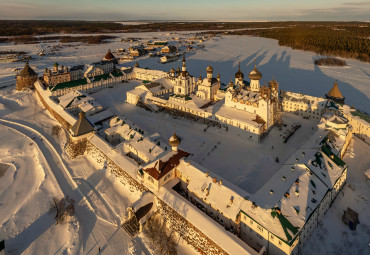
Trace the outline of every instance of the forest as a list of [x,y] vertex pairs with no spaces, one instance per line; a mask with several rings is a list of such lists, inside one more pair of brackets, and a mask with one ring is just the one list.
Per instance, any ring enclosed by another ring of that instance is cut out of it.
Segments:
[[118,32],[122,31],[123,27],[122,25],[114,22],[83,21],[50,20],[0,20],[0,36],[13,36],[36,35],[56,34],[61,33],[101,33]]
[[206,33],[215,34],[225,33],[231,35],[251,35],[274,39],[278,40],[279,46],[286,46],[302,50],[314,52],[321,55],[327,55],[358,59],[361,61],[370,62],[370,26],[366,25],[320,25],[321,24],[314,25],[301,24],[282,28],[256,29],[249,29],[230,31],[212,31]]

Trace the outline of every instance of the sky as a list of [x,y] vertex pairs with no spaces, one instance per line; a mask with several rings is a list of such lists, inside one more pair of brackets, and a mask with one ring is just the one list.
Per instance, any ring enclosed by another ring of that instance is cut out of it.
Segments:
[[342,0],[248,0],[136,0],[0,0],[0,19],[23,19],[84,20],[117,21],[140,20],[199,20],[222,21],[320,21],[370,21],[370,1]]

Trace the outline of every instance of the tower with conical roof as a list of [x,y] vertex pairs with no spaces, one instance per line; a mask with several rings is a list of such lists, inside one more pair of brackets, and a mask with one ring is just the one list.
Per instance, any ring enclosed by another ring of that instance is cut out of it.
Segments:
[[334,82],[334,84],[331,90],[325,95],[326,99],[329,99],[334,101],[335,102],[342,104],[344,104],[345,96],[344,98],[340,91],[338,87],[338,83],[336,82]]
[[262,74],[258,71],[256,67],[256,63],[255,62],[255,66],[253,70],[249,73],[249,77],[251,80],[250,87],[252,92],[253,91],[258,92],[260,89],[260,82],[259,82],[262,78]]
[[29,88],[33,88],[34,87],[34,83],[37,81],[38,75],[29,65],[29,64],[27,60],[23,69],[16,77],[16,89],[17,91],[21,91]]
[[115,60],[115,57],[112,53],[110,49],[109,49],[104,58],[102,59],[106,61],[111,61]]
[[87,139],[94,131],[94,126],[87,120],[85,112],[83,112],[83,111],[79,113],[79,118],[74,125],[70,128],[69,133],[70,133],[69,138],[69,139],[66,150],[68,154],[71,158],[75,158],[79,155],[83,155],[86,150],[87,144]]

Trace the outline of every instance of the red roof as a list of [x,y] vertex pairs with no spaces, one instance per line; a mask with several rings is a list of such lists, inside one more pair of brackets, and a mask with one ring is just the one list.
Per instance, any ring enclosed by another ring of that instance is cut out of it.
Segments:
[[146,172],[155,179],[158,180],[162,178],[163,177],[175,167],[180,163],[180,159],[185,157],[189,157],[190,153],[180,150],[178,150],[178,152],[170,157],[167,161],[164,162],[159,159],[160,160],[157,160],[153,167],[148,168],[142,170]]

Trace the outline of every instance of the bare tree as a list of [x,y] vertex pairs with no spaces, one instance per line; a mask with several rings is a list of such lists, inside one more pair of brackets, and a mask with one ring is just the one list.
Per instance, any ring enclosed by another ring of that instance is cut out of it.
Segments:
[[51,204],[51,211],[55,213],[56,225],[60,223],[64,223],[68,218],[70,216],[74,215],[75,209],[74,205],[75,201],[67,196],[65,197],[60,199],[56,197],[53,197]]
[[175,255],[177,254],[176,246],[177,246],[174,234],[174,231],[167,228],[166,224],[162,220],[159,215],[154,215],[148,219],[145,225],[144,232],[147,237],[152,241],[152,247],[156,254]]

